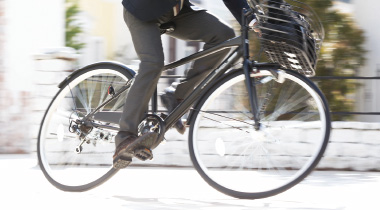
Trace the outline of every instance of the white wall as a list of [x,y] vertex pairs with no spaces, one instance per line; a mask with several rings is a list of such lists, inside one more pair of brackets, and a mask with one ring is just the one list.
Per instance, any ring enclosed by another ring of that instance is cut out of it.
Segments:
[[[333,128],[330,137],[330,141],[322,159],[317,167],[323,170],[343,170],[366,171],[380,170],[380,148],[379,139],[377,138],[380,131],[380,123],[341,122],[333,122],[332,125]],[[174,166],[191,167],[192,165],[189,155],[188,142],[188,129],[185,135],[181,135],[173,129],[171,129],[165,134],[166,142],[158,146],[153,152],[155,157],[153,161],[148,161],[144,162],[140,161],[135,161],[135,164],[166,166]],[[306,146],[304,148],[297,146],[301,145],[298,143],[296,148],[292,148],[292,151],[302,152],[307,150],[307,144],[301,144]],[[312,136],[316,134],[311,130],[306,130],[308,129],[302,131],[303,136]],[[293,139],[290,141],[297,141],[297,139]]]
[[[366,64],[360,71],[360,76],[380,76],[380,37],[379,16],[380,1],[376,0],[353,0],[354,9],[353,14],[357,23],[358,23],[359,27],[363,29],[365,33],[366,41],[364,46],[368,51],[366,54]],[[361,92],[359,94],[359,107],[360,111],[365,111],[380,112],[380,80],[372,80],[370,81],[366,81],[366,85],[361,88]],[[361,120],[375,121],[379,121],[380,119],[379,117],[375,118],[376,117],[360,117]]]
[[29,122],[34,122],[39,123],[42,118],[34,118],[31,112],[33,103],[33,98],[37,98],[35,82],[44,80],[44,77],[40,77],[35,70],[36,64],[34,57],[35,54],[45,48],[64,47],[64,0],[3,0],[4,9],[4,17],[2,31],[4,35],[3,39],[4,45],[2,54],[4,63],[1,70],[2,81],[0,98],[1,102],[0,137],[0,153],[21,153],[30,151],[30,134],[34,131]]
[[6,28],[5,67],[7,72],[9,73],[7,77],[8,86],[16,90],[29,90],[32,86],[31,78],[33,77],[33,55],[37,52],[44,48],[64,47],[64,0],[7,0],[6,9],[6,18],[7,24]]

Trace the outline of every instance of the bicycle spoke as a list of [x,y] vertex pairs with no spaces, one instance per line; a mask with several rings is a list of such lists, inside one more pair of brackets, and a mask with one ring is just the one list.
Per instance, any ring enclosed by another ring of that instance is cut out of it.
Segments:
[[[253,119],[249,107],[247,92],[244,83],[244,75],[236,73],[215,87],[214,91],[202,99],[199,105],[193,111],[198,114],[192,124],[190,148],[194,151],[191,155],[193,161],[205,179],[220,189],[231,190],[248,194],[258,194],[292,184],[310,168],[310,163],[316,161],[316,156],[321,154],[320,145],[326,143],[325,118],[320,117],[325,114],[319,95],[315,94],[311,88],[301,80],[289,74],[285,75],[285,82],[279,83],[271,78],[271,72],[262,71],[256,75],[261,78],[256,84],[258,111],[260,115],[260,127],[255,129]],[[312,128],[314,140],[303,140],[302,132],[306,132]]]
[[[116,172],[112,167],[112,157],[115,148],[113,139],[118,131],[100,127],[91,127],[90,123],[84,124],[80,123],[90,119],[94,124],[103,125],[104,123],[98,121],[94,121],[92,113],[101,110],[105,112],[120,111],[125,101],[125,96],[120,93],[125,93],[126,89],[119,93],[117,98],[108,97],[108,87],[112,85],[117,91],[130,84],[130,75],[126,76],[118,71],[105,69],[99,69],[76,74],[70,80],[61,90],[54,99],[47,112],[40,130],[39,143],[38,151],[42,169],[56,187],[64,190],[75,191],[89,189],[105,181],[110,176]],[[107,126],[115,127],[112,123]]]

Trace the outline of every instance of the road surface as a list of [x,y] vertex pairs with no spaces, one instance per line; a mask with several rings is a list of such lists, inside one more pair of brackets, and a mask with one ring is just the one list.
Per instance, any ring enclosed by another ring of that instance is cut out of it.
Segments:
[[157,210],[180,209],[217,210],[232,209],[243,210],[248,209],[269,210],[292,210],[296,209],[317,210],[365,210],[380,209],[380,172],[351,172],[331,171],[315,172],[299,185],[279,195],[265,199],[253,200],[242,200],[233,198],[220,193],[204,182],[194,169],[172,168],[130,168],[122,170],[110,180],[98,188],[82,193],[73,193],[60,191],[50,184],[36,165],[37,161],[29,156],[17,156],[1,155],[0,160],[0,209],[4,210],[15,209],[55,209],[94,209]]

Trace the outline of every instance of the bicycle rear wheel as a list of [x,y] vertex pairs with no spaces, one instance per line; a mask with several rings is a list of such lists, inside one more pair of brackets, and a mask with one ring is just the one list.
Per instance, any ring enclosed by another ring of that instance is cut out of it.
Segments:
[[[102,128],[88,127],[81,129],[84,133],[85,137],[81,139],[75,127],[82,126],[75,122],[81,119],[105,101],[110,98],[109,94],[110,88],[115,92],[124,86],[132,78],[132,74],[115,65],[110,65],[105,64],[97,66],[91,67],[82,70],[70,76],[69,79],[56,95],[50,104],[43,118],[39,132],[37,149],[39,162],[41,169],[48,180],[56,187],[65,191],[83,191],[88,190],[101,184],[117,172],[112,166],[112,157],[115,147],[114,142],[115,130]],[[125,101],[125,95],[124,93],[100,109],[100,111],[109,112],[121,111],[123,105]],[[116,124],[101,122],[93,118],[91,122],[111,126],[117,126]],[[85,138],[83,145],[79,147],[80,143]]]
[[256,86],[257,98],[261,123],[259,131],[254,129],[254,121],[245,84],[245,77],[242,70],[238,70],[220,81],[202,97],[193,111],[196,116],[192,118],[189,139],[190,156],[196,169],[206,182],[216,189],[228,195],[239,198],[254,199],[268,197],[282,192],[297,184],[313,170],[321,158],[326,148],[329,139],[330,129],[330,119],[328,107],[323,95],[313,83],[305,77],[293,71],[283,70],[284,81],[279,83],[269,71],[263,70],[256,74],[250,74]]

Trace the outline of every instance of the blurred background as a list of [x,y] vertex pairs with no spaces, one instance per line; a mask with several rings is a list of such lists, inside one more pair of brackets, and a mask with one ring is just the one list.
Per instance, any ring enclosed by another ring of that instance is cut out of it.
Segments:
[[[139,62],[133,47],[128,29],[123,21],[121,0],[0,0],[0,154],[35,154],[38,131],[43,114],[52,98],[58,90],[57,85],[75,69],[98,61],[109,60],[121,62],[136,68]],[[304,0],[314,8],[321,18],[325,28],[326,36],[317,69],[317,76],[313,79],[326,96],[330,105],[334,121],[331,142],[324,158],[319,168],[327,168],[368,171],[380,170],[380,127],[380,54],[380,29],[377,24],[380,1],[374,0]],[[163,40],[166,62],[170,62],[200,50],[203,43],[186,42],[163,35]],[[239,32],[239,25],[220,0],[192,0],[192,2],[207,9],[227,22]],[[189,159],[167,157],[173,166],[173,160],[183,161],[174,164],[187,166],[191,164]],[[186,66],[166,72],[166,74],[182,75],[187,67]],[[187,136],[173,135],[166,138],[186,142]],[[182,153],[186,152],[186,143],[182,143],[177,151]],[[173,81],[168,79],[160,81],[161,88]],[[257,53],[257,48],[251,50]]]

